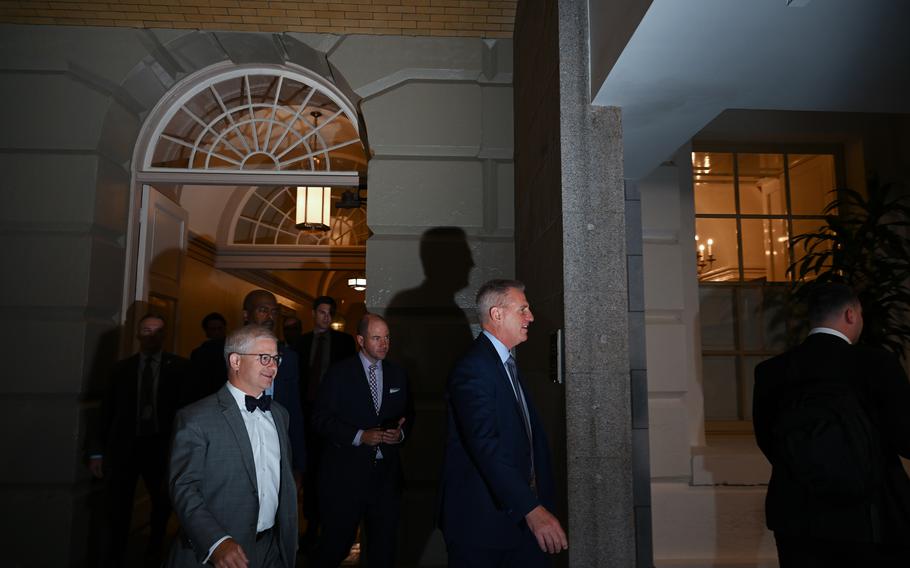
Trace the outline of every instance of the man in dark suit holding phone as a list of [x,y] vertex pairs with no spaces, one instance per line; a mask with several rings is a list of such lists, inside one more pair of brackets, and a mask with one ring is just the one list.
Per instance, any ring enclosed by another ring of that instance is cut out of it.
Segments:
[[361,517],[365,520],[366,556],[370,568],[391,568],[394,564],[395,548],[400,510],[401,476],[399,445],[407,438],[413,423],[413,413],[406,374],[402,368],[385,361],[390,341],[388,324],[377,314],[368,314],[359,322],[356,339],[361,352],[330,367],[322,379],[313,416],[314,426],[326,443],[319,471],[319,497],[323,528],[315,554],[315,567],[335,568],[345,559],[354,540]]

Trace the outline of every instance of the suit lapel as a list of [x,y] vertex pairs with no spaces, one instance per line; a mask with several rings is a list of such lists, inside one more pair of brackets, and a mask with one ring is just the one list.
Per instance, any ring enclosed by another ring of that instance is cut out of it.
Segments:
[[241,453],[242,460],[251,482],[258,495],[255,465],[248,433],[236,401],[225,384],[218,392],[218,400],[222,407],[222,412],[234,436]]
[[288,453],[289,440],[287,438],[287,434],[289,426],[284,420],[282,413],[272,411],[271,414],[278,433],[280,448],[280,454],[282,463],[290,463]]
[[379,415],[381,416],[385,416],[385,411],[390,401],[390,390],[395,387],[398,386],[394,379],[393,375],[385,361],[382,361],[383,386],[382,391],[382,398]]

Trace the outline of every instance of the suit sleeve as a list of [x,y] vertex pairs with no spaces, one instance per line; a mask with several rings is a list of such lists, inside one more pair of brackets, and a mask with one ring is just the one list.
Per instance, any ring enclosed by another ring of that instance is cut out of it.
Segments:
[[97,419],[93,433],[87,444],[87,457],[99,456],[103,457],[110,434],[118,404],[118,389],[123,387],[119,379],[124,373],[123,369],[124,365],[122,361],[116,363],[108,376]]
[[450,379],[448,390],[456,424],[466,449],[498,502],[517,523],[540,503],[528,484],[527,474],[520,472],[514,465],[505,460],[498,424],[494,380],[477,365],[462,363],[456,367]]
[[282,385],[283,393],[282,398],[279,402],[286,408],[289,418],[289,434],[292,453],[293,470],[306,471],[306,454],[304,418],[300,400],[299,365],[299,359],[296,352],[287,347],[282,353],[283,357],[282,367],[288,367],[283,370],[282,379],[286,384]]
[[755,369],[754,374],[753,399],[753,406],[752,410],[754,434],[757,444],[762,452],[770,462],[770,444],[766,421],[764,415],[765,403],[764,398],[766,395],[763,390],[764,385],[763,370],[763,365],[759,364]]
[[340,408],[344,401],[344,373],[352,367],[344,362],[331,366],[324,376],[320,384],[312,420],[315,427],[320,436],[333,443],[340,446],[350,446],[360,428],[358,426],[345,421],[341,417]]
[[227,535],[226,531],[208,509],[201,489],[208,445],[206,437],[196,423],[189,419],[184,411],[179,411],[175,421],[175,430],[169,466],[169,487],[174,509],[192,545],[197,558],[201,564],[208,555],[213,544]]
[[878,410],[884,436],[901,456],[910,459],[910,386],[906,374],[897,357],[890,353],[882,351],[872,356],[873,364],[866,367],[872,370],[867,379]]
[[413,429],[416,416],[410,382],[407,374],[403,369],[400,371],[401,381],[404,386],[404,390],[406,394],[405,411],[404,416],[406,420],[402,427],[403,433],[403,441],[407,440]]

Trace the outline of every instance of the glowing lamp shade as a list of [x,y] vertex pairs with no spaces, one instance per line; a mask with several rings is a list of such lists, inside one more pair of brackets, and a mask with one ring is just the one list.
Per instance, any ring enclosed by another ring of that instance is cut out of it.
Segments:
[[357,291],[364,291],[366,288],[366,278],[349,278],[347,281],[348,286]]
[[331,188],[315,186],[298,186],[296,202],[296,227],[301,230],[316,230],[327,231],[330,227]]

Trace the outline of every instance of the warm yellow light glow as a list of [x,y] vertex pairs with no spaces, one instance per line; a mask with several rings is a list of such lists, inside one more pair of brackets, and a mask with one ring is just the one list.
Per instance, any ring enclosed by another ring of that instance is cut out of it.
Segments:
[[296,228],[304,230],[329,230],[331,222],[330,217],[331,187],[307,186],[298,186],[296,204]]
[[347,285],[356,291],[364,291],[366,288],[366,278],[347,278]]

